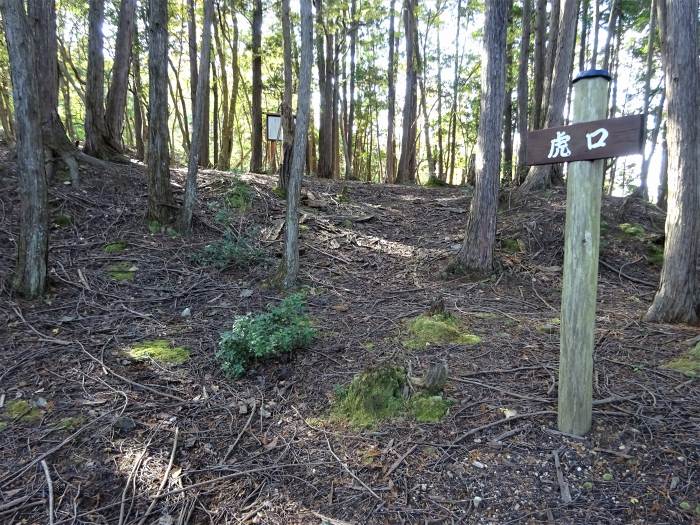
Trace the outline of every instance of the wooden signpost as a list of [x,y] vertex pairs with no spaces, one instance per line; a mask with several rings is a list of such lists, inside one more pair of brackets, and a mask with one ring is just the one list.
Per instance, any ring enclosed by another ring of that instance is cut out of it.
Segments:
[[606,70],[593,70],[582,73],[574,80],[573,99],[573,125],[529,132],[527,136],[526,164],[546,164],[570,162],[567,173],[567,196],[564,261],[561,306],[560,355],[558,393],[558,427],[560,431],[581,436],[590,430],[592,415],[592,379],[600,226],[600,209],[605,158],[642,152],[643,145],[642,116],[623,117],[618,119],[598,120],[606,116],[610,76]]

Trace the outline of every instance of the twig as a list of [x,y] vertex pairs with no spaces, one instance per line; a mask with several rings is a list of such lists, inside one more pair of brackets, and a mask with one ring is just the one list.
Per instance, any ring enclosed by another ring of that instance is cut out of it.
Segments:
[[382,498],[367,485],[356,475],[352,472],[348,465],[343,462],[335,453],[332,448],[328,439],[327,436],[325,437],[327,444],[328,448],[332,456],[336,459],[343,469],[347,471],[353,479],[354,479],[364,487],[370,494],[381,502]]
[[332,525],[351,525],[353,523],[344,521],[329,517],[315,511],[310,511],[314,516],[322,520],[323,523],[328,523]]
[[601,259],[599,259],[599,263],[603,266],[616,273],[617,273],[619,277],[623,277],[632,282],[656,288],[658,283],[653,283],[645,280],[634,277],[622,272],[622,268],[618,269]]
[[565,480],[563,473],[561,469],[559,457],[559,450],[554,450],[553,455],[555,462],[556,473],[559,486],[561,499],[564,504],[569,504],[572,500],[568,484]]
[[21,504],[32,498],[32,494],[24,496],[9,501],[4,503],[0,503],[0,512],[2,512],[11,509],[16,506]]
[[151,513],[165,486],[169,477],[169,475],[173,465],[176,453],[179,433],[179,427],[175,427],[175,434],[172,448],[168,464],[155,497],[151,502],[148,508],[137,525],[142,525],[145,523],[147,516]]
[[136,459],[129,475],[125,484],[124,490],[122,492],[120,507],[120,511],[118,525],[122,525],[124,521],[127,516],[124,513],[125,510],[126,496],[129,486],[137,471],[147,451],[148,447],[150,443],[150,438],[143,450]]
[[54,497],[53,484],[48,466],[45,460],[41,460],[40,463],[45,475],[47,483],[48,489],[48,505],[49,525],[54,525]]
[[222,462],[226,462],[226,461],[233,450],[240,440],[243,434],[249,427],[251,423],[253,417],[255,413],[256,405],[251,408],[251,413],[246,422],[243,428],[242,428],[233,444],[229,447],[224,457]]
[[400,465],[418,446],[414,444],[414,445],[410,447],[407,451],[394,462],[385,474],[386,477],[390,476]]
[[522,414],[518,414],[509,418],[504,418],[488,424],[472,429],[454,440],[451,445],[446,446],[455,446],[468,437],[486,429],[519,419],[541,415],[547,415],[556,414],[557,412],[553,410],[543,410]]

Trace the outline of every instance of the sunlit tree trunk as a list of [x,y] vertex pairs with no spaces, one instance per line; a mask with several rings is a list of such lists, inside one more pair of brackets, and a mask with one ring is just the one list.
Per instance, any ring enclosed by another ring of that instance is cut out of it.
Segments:
[[417,85],[416,52],[417,48],[416,35],[416,0],[404,0],[404,21],[406,48],[406,75],[404,105],[402,117],[402,137],[401,152],[397,172],[397,182],[408,184],[416,183],[416,150],[417,116]]
[[103,35],[104,13],[104,0],[89,0],[89,18],[87,81],[85,95],[85,140],[84,151],[89,155],[105,159],[110,157],[106,140],[104,101],[104,54]]
[[522,30],[519,59],[517,93],[518,93],[517,126],[520,141],[518,151],[518,160],[515,175],[515,182],[517,186],[522,181],[527,171],[525,164],[524,165],[527,143],[526,139],[528,128],[528,99],[529,93],[528,70],[529,52],[530,48],[531,12],[532,0],[523,0],[522,4]]
[[660,285],[653,302],[646,315],[646,321],[665,322],[697,323],[699,319],[697,287],[697,262],[700,239],[700,161],[698,121],[700,117],[700,72],[697,40],[698,32],[698,0],[658,0],[658,20],[661,37],[666,82],[668,161],[668,200],[665,233],[664,261],[661,273]]
[[490,0],[486,5],[485,10],[481,78],[481,98],[478,137],[477,170],[475,189],[469,212],[464,242],[457,256],[453,270],[463,272],[491,272],[493,263],[493,250],[495,241],[501,150],[499,141],[492,139],[501,135],[505,93],[506,40],[509,0]]
[[460,53],[460,38],[462,5],[462,0],[458,0],[457,7],[457,27],[455,35],[454,50],[454,67],[453,76],[452,103],[450,116],[449,129],[449,182],[451,185],[453,181],[456,159],[456,136],[458,101],[459,93],[458,89],[459,83]]
[[534,45],[534,81],[533,106],[532,119],[530,125],[532,129],[538,129],[542,127],[543,123],[543,114],[547,110],[543,107],[545,72],[545,40],[547,29],[546,0],[536,0],[536,19]]
[[389,48],[388,79],[388,117],[387,140],[386,167],[386,182],[391,183],[395,182],[395,140],[394,136],[395,120],[395,100],[396,94],[395,89],[395,50],[396,46],[395,27],[395,0],[391,0],[390,7]]
[[263,11],[262,0],[254,0],[252,27],[252,95],[251,110],[252,130],[251,145],[252,149],[251,154],[250,171],[256,173],[262,173],[263,169],[263,160],[262,156],[263,150],[262,107],[262,57],[261,53],[262,27]]
[[168,130],[168,32],[167,27],[168,17],[167,2],[163,0],[149,0],[149,136],[147,165],[148,185],[148,206],[147,219],[163,224],[171,223],[174,208],[169,169],[170,156],[168,142],[169,135]]
[[197,195],[197,175],[200,149],[204,128],[205,94],[209,89],[209,70],[211,54],[211,29],[214,9],[213,0],[204,0],[204,22],[202,28],[202,37],[199,64],[197,90],[197,97],[195,103],[195,112],[193,116],[191,146],[189,152],[187,177],[180,226],[181,231],[187,233],[191,230],[192,217]]

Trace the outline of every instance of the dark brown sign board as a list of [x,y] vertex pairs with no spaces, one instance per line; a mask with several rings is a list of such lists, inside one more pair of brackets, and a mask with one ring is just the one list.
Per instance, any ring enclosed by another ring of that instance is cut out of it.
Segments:
[[525,165],[535,165],[601,159],[641,153],[643,149],[643,115],[634,115],[617,118],[585,122],[566,126],[543,129],[529,132],[527,136],[526,158]]

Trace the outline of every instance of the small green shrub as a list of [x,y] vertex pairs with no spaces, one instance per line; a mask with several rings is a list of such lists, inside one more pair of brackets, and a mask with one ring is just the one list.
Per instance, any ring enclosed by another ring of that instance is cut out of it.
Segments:
[[231,186],[224,196],[224,202],[227,207],[239,210],[239,211],[243,212],[247,210],[251,207],[253,198],[253,193],[249,185],[237,178],[232,181]]
[[309,317],[305,312],[305,297],[301,294],[293,294],[286,298],[278,305],[260,314],[237,317],[231,330],[222,333],[216,357],[226,375],[235,379],[243,375],[252,361],[276,356],[309,346],[316,335]]
[[621,223],[623,224],[619,224],[619,229],[624,233],[632,237],[641,238],[644,236],[645,232],[644,228],[639,224]]
[[227,231],[222,239],[213,242],[205,246],[201,251],[194,254],[192,260],[197,264],[204,266],[213,266],[219,269],[223,269],[229,267],[235,267],[242,268],[250,266],[263,258],[263,251],[256,247],[250,237],[246,235],[238,235],[233,232]]
[[655,244],[651,244],[647,249],[647,258],[649,262],[655,265],[662,266],[664,259],[664,247]]
[[700,376],[700,342],[694,348],[668,362],[664,367],[681,373],[689,377],[694,378]]

